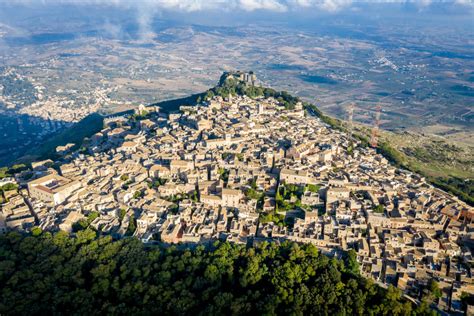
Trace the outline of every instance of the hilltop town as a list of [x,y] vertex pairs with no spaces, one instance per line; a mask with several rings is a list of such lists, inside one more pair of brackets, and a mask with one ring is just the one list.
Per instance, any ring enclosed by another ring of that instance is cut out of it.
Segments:
[[[244,94],[230,95],[210,95],[196,106],[181,106],[178,113],[165,113],[157,106],[139,106],[134,115],[108,118],[102,131],[92,136],[80,151],[70,152],[72,145],[60,146],[57,153],[63,157],[55,162],[49,160],[32,163],[32,171],[19,172],[9,182],[20,185],[20,190],[5,191],[0,222],[2,232],[12,229],[30,231],[65,231],[71,233],[89,227],[115,238],[134,236],[145,243],[204,244],[218,240],[244,244],[286,240],[313,244],[328,255],[339,256],[346,251],[356,252],[362,275],[377,281],[382,286],[393,284],[415,301],[420,298],[420,291],[433,279],[441,287],[441,296],[437,302],[440,310],[461,311],[461,292],[474,292],[474,281],[469,267],[473,261],[469,247],[472,243],[474,231],[474,209],[455,197],[430,185],[420,175],[392,166],[388,160],[347,133],[332,128],[298,102],[286,102],[271,96],[250,97]],[[256,77],[252,74],[239,73],[223,79],[253,85]]]

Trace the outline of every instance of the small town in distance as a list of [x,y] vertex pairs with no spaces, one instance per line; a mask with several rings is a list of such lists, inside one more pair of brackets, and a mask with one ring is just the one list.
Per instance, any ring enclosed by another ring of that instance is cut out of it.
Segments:
[[[27,231],[64,231],[72,234],[87,227],[117,239],[133,236],[150,245],[161,243],[187,245],[209,244],[217,240],[253,246],[266,241],[278,242],[289,241],[314,244],[324,254],[337,257],[348,251],[356,255],[362,275],[375,281],[383,287],[391,285],[401,289],[407,299],[417,302],[422,288],[435,282],[439,288],[436,308],[440,312],[462,312],[461,295],[474,292],[474,281],[470,267],[473,261],[469,246],[473,239],[474,227],[474,209],[454,196],[430,185],[421,175],[395,167],[375,150],[347,132],[338,130],[324,122],[310,109],[297,100],[262,95],[254,97],[238,94],[209,94],[195,106],[181,105],[179,111],[168,113],[154,105],[137,107],[134,114],[111,117],[104,121],[104,128],[89,138],[79,150],[72,150],[74,143],[57,147],[59,159],[33,162],[30,169],[21,171],[0,181],[12,188],[3,193],[0,218],[0,230],[4,233],[10,230]],[[222,75],[220,86],[254,87],[258,77],[252,73],[232,72]]]

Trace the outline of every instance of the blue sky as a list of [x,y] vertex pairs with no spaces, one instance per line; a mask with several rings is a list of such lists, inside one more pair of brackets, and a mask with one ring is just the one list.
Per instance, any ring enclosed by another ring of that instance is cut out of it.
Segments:
[[63,4],[86,5],[108,5],[124,7],[147,7],[151,9],[191,12],[211,10],[221,10],[225,11],[240,10],[248,12],[256,11],[285,12],[304,10],[331,12],[335,12],[356,7],[361,4],[374,3],[372,4],[389,3],[411,4],[421,9],[428,7],[434,4],[443,3],[470,9],[474,7],[474,0],[453,0],[447,1],[425,0],[409,0],[405,1],[389,0],[368,0],[364,1],[352,0],[0,0],[0,3],[11,5],[59,5]]
[[323,19],[350,21],[358,23],[370,23],[374,21],[385,24],[392,23],[399,24],[423,22],[435,27],[451,27],[458,23],[468,33],[474,32],[474,0],[454,0],[446,1],[424,0],[409,0],[405,1],[375,0],[362,1],[356,0],[0,0],[0,23],[21,29],[23,20],[33,22],[38,17],[50,25],[60,25],[58,17],[66,19],[73,18],[104,20],[104,26],[112,32],[119,33],[124,17],[133,19],[144,34],[150,31],[152,22],[157,19],[209,25],[227,26],[251,24],[256,22],[273,23],[284,23],[289,26],[313,25]]

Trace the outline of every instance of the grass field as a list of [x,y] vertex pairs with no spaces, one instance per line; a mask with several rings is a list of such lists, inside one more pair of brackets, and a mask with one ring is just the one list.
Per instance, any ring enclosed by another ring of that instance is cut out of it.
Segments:
[[[407,132],[398,133],[382,131],[379,140],[379,150],[388,158],[398,165],[402,167],[425,176],[427,180],[436,186],[455,195],[471,205],[474,205],[474,147],[446,140],[436,136]],[[356,131],[366,137],[370,136],[370,129],[364,126],[357,126]]]

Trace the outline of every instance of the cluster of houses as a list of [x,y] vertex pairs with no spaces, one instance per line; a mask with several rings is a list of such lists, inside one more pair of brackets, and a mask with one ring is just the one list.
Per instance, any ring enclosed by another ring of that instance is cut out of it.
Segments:
[[51,169],[51,161],[35,163],[31,180],[22,180],[21,174],[16,178],[27,186],[2,206],[0,228],[58,230],[74,232],[80,220],[102,234],[110,234],[117,238],[134,236],[147,243],[207,243],[218,239],[237,243],[252,244],[271,240],[277,242],[287,240],[314,244],[324,253],[338,256],[351,248],[357,252],[362,274],[384,284],[393,284],[416,300],[430,279],[437,280],[443,291],[438,303],[440,309],[454,311],[461,309],[460,297],[462,292],[474,293],[474,282],[469,266],[474,262],[470,250],[474,234],[474,210],[455,197],[431,186],[419,175],[394,167],[382,156],[345,133],[334,129],[305,112],[301,102],[289,110],[272,98],[251,99],[245,96],[231,96],[224,98],[218,96],[198,106],[181,106],[179,113],[165,114],[156,107],[139,107],[139,118],[108,120],[104,129],[88,139],[88,153],[76,152],[66,155]]

